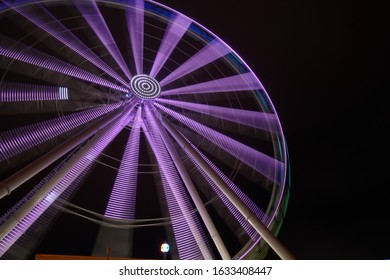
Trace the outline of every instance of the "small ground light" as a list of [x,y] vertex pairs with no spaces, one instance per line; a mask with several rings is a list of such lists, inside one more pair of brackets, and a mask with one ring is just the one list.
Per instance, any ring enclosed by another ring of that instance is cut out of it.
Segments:
[[164,261],[166,258],[166,254],[169,252],[170,248],[169,244],[165,242],[161,245],[161,252],[162,252],[164,256]]

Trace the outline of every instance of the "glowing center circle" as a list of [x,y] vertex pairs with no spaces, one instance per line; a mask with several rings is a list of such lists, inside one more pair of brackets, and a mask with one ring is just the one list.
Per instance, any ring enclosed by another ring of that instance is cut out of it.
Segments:
[[143,99],[152,99],[156,98],[160,95],[161,91],[161,87],[157,80],[148,75],[142,74],[140,74],[133,77],[130,82],[132,93],[139,97]]

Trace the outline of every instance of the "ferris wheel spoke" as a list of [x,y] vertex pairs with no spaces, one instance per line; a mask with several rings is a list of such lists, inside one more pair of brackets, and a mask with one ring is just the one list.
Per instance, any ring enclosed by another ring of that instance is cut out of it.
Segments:
[[224,56],[231,52],[227,47],[216,39],[215,39],[209,43],[202,49],[197,53],[191,57],[172,72],[159,83],[162,87],[204,66]]
[[141,121],[142,107],[138,107],[133,123],[132,129],[129,137],[127,143],[119,169],[109,200],[105,213],[105,216],[113,218],[131,220],[135,218],[135,213],[137,186],[137,182],[139,158],[139,147],[141,127]]
[[175,14],[169,22],[165,33],[156,56],[149,75],[155,78],[159,72],[183,36],[191,24],[193,22],[188,18],[179,14]]
[[[149,108],[145,106],[146,117],[143,121],[143,129],[157,159],[160,169],[163,187],[171,219],[178,251],[181,259],[213,259],[203,231],[197,218],[192,210],[192,207],[181,180],[164,143],[160,136],[160,132]],[[190,246],[187,244],[197,244],[197,246]]]
[[[182,133],[178,132],[192,148],[207,164],[218,176],[235,194],[245,205],[254,212],[258,219],[263,220],[263,221],[267,219],[266,215],[240,188],[236,185],[209,159],[190,141],[185,137]],[[213,190],[229,210],[238,222],[252,239],[253,241],[257,236],[257,232],[246,219],[238,210],[234,205],[218,187],[207,172],[200,166],[188,152],[187,150],[181,147],[184,153],[187,155],[194,165],[211,187]]]
[[46,101],[69,100],[68,90],[69,91],[67,87],[55,86],[44,85],[21,83],[13,83],[5,82],[0,85],[0,102],[14,102],[37,101]]
[[65,165],[60,168],[61,172],[54,172],[42,181],[39,191],[34,195],[34,199],[27,200],[23,206],[15,211],[12,219],[8,219],[2,227],[3,230],[0,234],[0,258],[27,230],[56,200],[91,164],[102,152],[108,145],[121,131],[128,121],[128,113],[122,116],[113,126],[106,127],[101,131],[86,144],[84,148],[74,155]]
[[29,6],[21,6],[14,3],[15,1],[6,0],[5,3],[37,26],[69,48],[88,61],[113,78],[124,86],[129,85],[113,69],[104,62],[87,46],[44,7],[39,4],[33,5],[34,9]]
[[95,33],[114,59],[129,80],[133,77],[122,55],[119,50],[117,45],[96,3],[94,0],[85,1],[81,2],[78,0],[72,0],[84,18]]
[[126,9],[126,13],[127,25],[128,29],[134,58],[137,74],[143,74],[143,58],[144,36],[144,0],[134,0],[134,7],[130,7]]
[[111,82],[67,62],[54,57],[36,49],[27,46],[4,36],[0,36],[0,56],[4,56],[15,60],[29,64],[45,69],[64,74],[71,77],[86,81],[122,92],[128,93],[128,89]]
[[[87,140],[94,136],[104,128],[115,123],[122,115],[126,115],[126,112],[131,109],[124,108],[123,110],[117,110],[100,118],[90,126],[82,130],[54,148],[41,155],[36,159],[34,160],[14,174],[2,181],[0,185],[0,198],[10,194],[13,191],[46,168],[65,155],[70,152],[78,146],[82,144]],[[129,106],[133,106],[130,103]],[[33,131],[32,134],[36,134]]]
[[253,73],[249,72],[249,73],[240,74],[233,76],[223,78],[200,83],[164,91],[161,92],[161,96],[173,95],[184,94],[207,93],[216,92],[227,92],[238,91],[253,90],[262,89],[262,86]]
[[186,102],[176,100],[164,99],[160,98],[155,100],[160,103],[176,106],[177,107],[186,109],[211,116],[235,122],[241,124],[271,132],[277,132],[279,128],[277,119],[275,115],[270,113],[266,113],[255,111],[246,110],[224,107],[201,104],[196,103]]
[[0,133],[0,137],[2,140],[0,143],[0,162],[41,144],[55,137],[65,133],[90,122],[122,106],[121,102],[110,105],[86,110],[79,112],[56,118],[13,129]]
[[[227,176],[204,154],[190,141],[181,133],[180,133],[182,136],[197,153],[215,172],[230,188],[241,200],[243,202],[255,213],[258,218],[262,220],[267,218],[266,217],[264,211],[257,205],[253,202],[253,200],[249,197]],[[196,168],[200,168],[199,164]],[[204,173],[204,170],[201,171]],[[184,152],[188,153],[188,151]]]
[[163,124],[181,147],[181,148],[186,150],[196,162],[204,168],[212,176],[210,177],[219,188],[224,193],[240,212],[253,226],[260,235],[277,254],[283,259],[295,259],[294,257],[285,246],[281,243],[264,223],[256,217],[250,208],[243,203],[229,187],[226,183],[219,178],[215,173],[207,164],[202,157],[199,156],[194,149],[190,146],[176,129],[171,125],[167,119],[162,119]]
[[[209,233],[209,235],[212,239],[217,248],[218,251],[223,259],[231,259],[230,253],[229,253],[214,224],[200,196],[187,170],[181,160],[175,148],[164,127],[160,121],[156,121],[156,118],[161,120],[162,116],[154,109],[153,113],[159,116],[157,117],[153,116],[156,124],[160,132],[161,137],[165,145],[180,176],[183,181],[184,185],[188,192],[199,214]],[[205,251],[202,255],[211,257],[211,252]]]
[[280,184],[282,183],[280,178],[284,167],[283,163],[246,145],[245,145],[240,142],[191,119],[155,102],[155,106],[165,113],[169,115],[185,125],[200,135],[204,136],[205,138],[243,162],[258,172],[274,182]]

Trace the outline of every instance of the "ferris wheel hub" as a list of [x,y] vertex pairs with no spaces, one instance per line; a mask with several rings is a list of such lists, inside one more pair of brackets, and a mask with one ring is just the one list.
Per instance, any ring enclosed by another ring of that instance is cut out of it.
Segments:
[[131,92],[135,95],[140,98],[149,100],[150,99],[154,99],[158,97],[160,95],[161,91],[161,87],[158,81],[152,77],[148,75],[142,74],[141,74],[134,76],[131,80],[130,84],[131,88]]

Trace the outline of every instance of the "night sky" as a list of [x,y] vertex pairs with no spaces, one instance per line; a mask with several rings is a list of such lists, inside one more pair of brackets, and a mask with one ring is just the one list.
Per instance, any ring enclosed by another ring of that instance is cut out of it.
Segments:
[[388,130],[389,126],[390,60],[390,10],[373,3],[367,6],[351,1],[271,1],[259,0],[239,1],[205,0],[159,0],[164,4],[188,16],[204,26],[221,38],[240,55],[262,82],[273,102],[283,127],[288,146],[292,171],[291,195],[285,222],[279,234],[280,239],[298,259],[390,259],[389,198]]
[[291,197],[285,221],[279,237],[298,259],[390,259],[389,199],[388,143],[390,78],[389,67],[390,37],[389,10],[372,2],[368,6],[352,1],[236,1],[208,0],[186,1],[159,1],[185,14],[202,24],[228,43],[249,65],[258,76],[267,90],[280,117],[289,149],[292,172],[292,182]]

